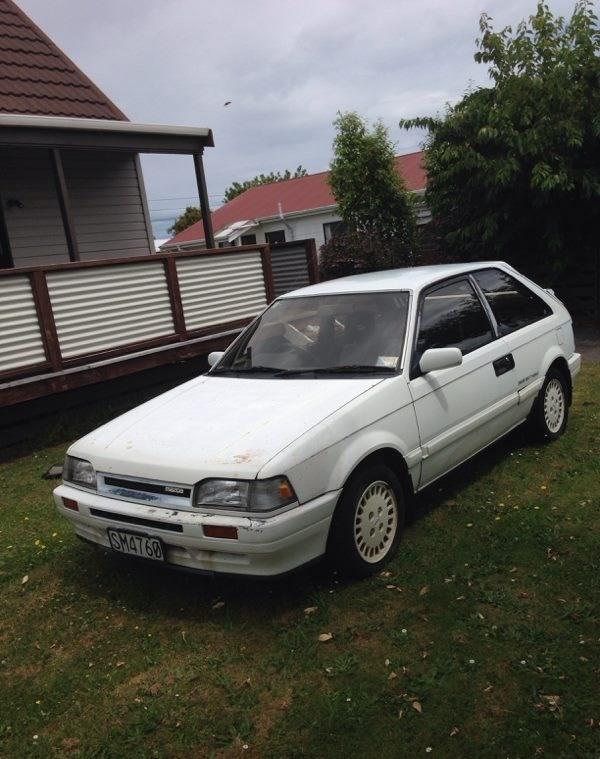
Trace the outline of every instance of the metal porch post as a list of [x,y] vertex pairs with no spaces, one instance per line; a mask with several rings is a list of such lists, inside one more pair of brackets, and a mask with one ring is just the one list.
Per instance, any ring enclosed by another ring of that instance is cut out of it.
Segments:
[[198,152],[193,154],[194,165],[198,189],[205,238],[206,248],[215,248],[215,243],[208,197],[206,181],[202,156],[202,152]]

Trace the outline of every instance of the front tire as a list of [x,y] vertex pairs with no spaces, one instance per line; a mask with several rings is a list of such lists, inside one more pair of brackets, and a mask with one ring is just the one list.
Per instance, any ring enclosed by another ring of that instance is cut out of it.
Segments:
[[564,375],[556,369],[549,369],[539,394],[536,400],[531,413],[531,421],[535,436],[543,440],[556,440],[565,432],[568,420],[568,390]]
[[330,563],[345,576],[366,577],[379,571],[397,552],[405,519],[405,500],[401,483],[393,471],[384,464],[372,464],[361,469],[351,476],[343,491],[332,521],[327,550]]

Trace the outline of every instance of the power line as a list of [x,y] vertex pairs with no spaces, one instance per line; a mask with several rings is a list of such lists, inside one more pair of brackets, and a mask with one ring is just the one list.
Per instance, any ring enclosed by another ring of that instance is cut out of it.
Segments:
[[[149,198],[150,201],[155,202],[162,202],[178,200],[198,200],[198,195],[192,195],[190,196],[176,196],[164,198]],[[221,198],[225,195],[224,194],[209,194],[208,197]]]

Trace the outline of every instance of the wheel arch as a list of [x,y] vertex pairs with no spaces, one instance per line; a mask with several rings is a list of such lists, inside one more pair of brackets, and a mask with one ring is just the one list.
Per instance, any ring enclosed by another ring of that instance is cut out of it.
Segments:
[[568,363],[564,356],[557,356],[548,367],[546,371],[546,374],[553,369],[557,370],[563,376],[566,383],[567,396],[568,404],[571,405],[572,399],[572,379]]
[[383,446],[364,455],[364,457],[356,463],[354,467],[348,474],[344,482],[343,487],[344,489],[355,474],[370,465],[378,463],[385,463],[398,477],[402,485],[405,498],[409,501],[414,497],[414,485],[405,459],[401,452],[394,448],[389,446]]

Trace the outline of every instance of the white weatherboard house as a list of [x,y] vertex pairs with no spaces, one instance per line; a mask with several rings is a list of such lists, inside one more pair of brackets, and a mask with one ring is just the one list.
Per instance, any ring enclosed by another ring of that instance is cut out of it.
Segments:
[[[328,181],[329,171],[251,188],[211,213],[216,243],[221,246],[268,243],[273,244],[297,240],[314,239],[318,248],[327,242],[341,223],[341,218]],[[427,181],[422,152],[418,152],[396,157],[396,165],[409,191],[423,195]],[[160,247],[163,251],[192,249],[205,246],[205,234],[202,222],[198,222],[172,238]],[[419,224],[426,224],[430,219],[430,214],[424,206],[419,209]]]

